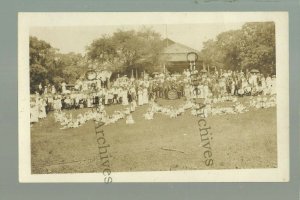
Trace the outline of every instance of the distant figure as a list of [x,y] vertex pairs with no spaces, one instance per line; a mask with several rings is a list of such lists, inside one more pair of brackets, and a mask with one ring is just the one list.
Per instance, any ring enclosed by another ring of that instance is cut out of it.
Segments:
[[125,89],[124,89],[121,94],[122,94],[122,105],[128,105],[129,104],[128,101],[128,91]]
[[61,85],[62,87],[62,93],[65,93],[66,91],[66,83],[64,82],[63,81]]
[[139,88],[138,91],[138,103],[139,107],[141,105],[143,105],[143,92],[142,88]]
[[38,91],[39,89],[38,93],[41,95],[43,92],[43,88],[41,82],[38,86]]
[[44,94],[47,94],[48,93],[48,89],[46,85],[44,88]]
[[147,88],[144,88],[143,91],[143,104],[148,104],[149,96],[148,97],[148,92]]
[[54,94],[56,93],[56,89],[54,85],[52,85],[51,93]]

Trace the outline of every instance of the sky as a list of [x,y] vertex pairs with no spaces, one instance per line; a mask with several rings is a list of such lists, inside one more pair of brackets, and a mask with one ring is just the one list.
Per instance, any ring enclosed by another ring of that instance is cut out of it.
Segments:
[[143,28],[150,28],[155,31],[161,34],[162,38],[168,38],[174,41],[185,45],[195,49],[201,51],[202,47],[202,43],[209,39],[213,39],[220,33],[225,31],[232,30],[240,29],[244,23],[236,23],[232,24],[224,23],[210,23],[208,24],[168,24],[148,25],[140,26],[142,25],[133,26],[135,25],[117,26],[91,26],[87,27],[83,26],[57,27],[31,27],[30,32],[30,36],[35,36],[39,39],[43,40],[49,43],[53,47],[59,49],[61,53],[66,53],[73,52],[78,53],[85,54],[86,47],[92,43],[92,41],[100,37],[105,34],[108,35],[112,35],[116,31],[120,29],[125,31],[134,29],[135,30],[141,30]]

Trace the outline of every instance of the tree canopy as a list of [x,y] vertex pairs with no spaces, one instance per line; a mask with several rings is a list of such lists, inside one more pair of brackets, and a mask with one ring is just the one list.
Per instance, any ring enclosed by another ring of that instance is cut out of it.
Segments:
[[50,44],[46,42],[35,37],[30,37],[29,51],[30,65],[30,88],[31,92],[35,92],[39,84],[42,83],[42,85],[53,84],[58,88],[59,88],[61,82],[64,81],[68,83],[74,83],[81,75],[84,69],[85,64],[83,58],[81,54],[70,53],[66,54],[59,53],[58,49],[53,48]]
[[94,40],[87,48],[87,58],[94,64],[96,68],[103,69],[108,69],[114,72],[127,72],[132,69],[136,69],[147,70],[151,72],[155,70],[155,67],[161,63],[160,53],[163,49],[164,45],[160,35],[150,29],[146,29],[139,31],[131,30],[127,31],[119,30],[111,36],[104,35],[98,39]]
[[201,52],[201,57],[205,64],[219,68],[234,70],[257,69],[264,73],[275,74],[276,72],[275,32],[275,24],[272,22],[253,22],[249,23],[245,23],[240,30],[233,30],[221,33],[213,40],[209,40],[203,43],[203,49]]

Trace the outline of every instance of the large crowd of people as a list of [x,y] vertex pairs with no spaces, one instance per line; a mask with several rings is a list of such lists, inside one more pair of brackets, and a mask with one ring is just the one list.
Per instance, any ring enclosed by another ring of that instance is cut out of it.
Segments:
[[48,112],[55,111],[60,111],[64,109],[71,109],[90,108],[102,106],[107,106],[115,104],[121,104],[125,106],[130,106],[132,110],[136,107],[155,101],[159,98],[169,99],[184,98],[188,100],[193,98],[206,99],[208,98],[216,100],[227,96],[237,96],[242,97],[246,95],[250,96],[263,95],[272,95],[276,94],[276,79],[275,75],[271,76],[262,74],[257,71],[238,71],[224,70],[216,71],[212,73],[208,73],[203,70],[199,73],[196,69],[192,71],[187,69],[182,73],[177,73],[173,74],[167,73],[156,73],[151,76],[144,74],[142,79],[128,78],[127,76],[119,77],[110,83],[109,78],[101,79],[88,80],[84,78],[79,80],[71,87],[64,82],[61,83],[60,88],[57,88],[53,85],[43,86],[41,83],[38,87],[39,91],[31,95],[31,122],[37,122],[41,119],[46,117]]

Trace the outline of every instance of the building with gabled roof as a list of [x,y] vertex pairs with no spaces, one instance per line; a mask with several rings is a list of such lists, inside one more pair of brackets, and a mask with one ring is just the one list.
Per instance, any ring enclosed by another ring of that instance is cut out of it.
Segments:
[[[191,52],[195,52],[198,56],[199,57],[200,52],[192,48],[182,44],[175,42],[174,41],[167,38],[164,41],[165,47],[161,54],[162,57],[165,62],[164,64],[167,70],[173,73],[174,72],[181,72],[185,69],[188,69],[190,65],[189,61],[187,59],[187,54]],[[201,69],[202,67],[202,63],[199,59],[196,63],[196,67],[197,69]]]

